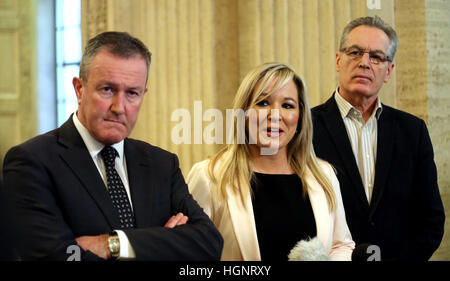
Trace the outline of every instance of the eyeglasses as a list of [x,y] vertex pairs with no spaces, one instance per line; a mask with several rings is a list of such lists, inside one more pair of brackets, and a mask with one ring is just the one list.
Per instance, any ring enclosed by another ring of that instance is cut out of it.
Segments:
[[377,65],[386,61],[387,61],[391,62],[392,60],[382,52],[380,51],[366,51],[362,48],[357,46],[350,46],[352,47],[345,48],[340,51],[344,52],[350,59],[357,61],[358,61],[363,57],[365,53],[369,53],[369,60],[371,64]]

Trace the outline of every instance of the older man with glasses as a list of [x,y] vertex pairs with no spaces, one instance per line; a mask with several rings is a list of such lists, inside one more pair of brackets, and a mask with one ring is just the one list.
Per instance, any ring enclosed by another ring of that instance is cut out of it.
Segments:
[[388,82],[394,68],[394,58],[398,43],[396,32],[380,18],[376,16],[355,19],[345,27],[341,38],[339,52],[336,53],[336,69],[339,74],[339,85],[329,100],[313,109],[314,143],[316,154],[334,165],[340,182],[347,222],[356,245],[366,243],[378,246],[383,260],[428,260],[439,245],[443,236],[445,216],[437,182],[437,174],[431,141],[424,121],[412,115],[382,104],[378,95],[383,84]]

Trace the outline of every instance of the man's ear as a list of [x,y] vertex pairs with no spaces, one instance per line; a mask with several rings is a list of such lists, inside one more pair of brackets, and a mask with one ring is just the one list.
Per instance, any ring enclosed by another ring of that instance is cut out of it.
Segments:
[[340,66],[339,65],[341,58],[341,54],[338,52],[336,52],[336,60],[335,67],[337,72],[341,71],[340,70]]
[[83,95],[84,88],[84,84],[82,79],[77,77],[74,77],[72,81],[73,86],[77,96],[78,104],[79,106],[81,102],[81,101],[84,96]]
[[384,83],[387,83],[389,80],[392,74],[392,72],[394,68],[395,64],[394,66],[394,63],[390,63],[390,65],[388,67],[386,75],[384,79]]

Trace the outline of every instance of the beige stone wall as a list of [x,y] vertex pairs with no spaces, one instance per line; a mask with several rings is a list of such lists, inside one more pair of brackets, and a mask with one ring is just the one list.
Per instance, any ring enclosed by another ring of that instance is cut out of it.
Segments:
[[[193,144],[195,140],[194,119],[202,116],[194,116],[194,101],[202,101],[203,114],[209,108],[227,109],[231,107],[232,100],[242,78],[250,69],[263,62],[278,61],[290,64],[304,77],[309,93],[311,106],[316,105],[328,98],[337,85],[337,76],[334,69],[335,52],[338,44],[338,39],[344,25],[353,18],[366,15],[366,1],[346,0],[308,1],[304,0],[188,0],[133,0],[129,1],[115,0],[82,0],[82,24],[84,41],[101,31],[112,30],[126,31],[142,39],[149,47],[153,54],[149,85],[149,92],[146,98],[133,136],[142,139],[178,154],[181,160],[182,171],[186,174],[194,163],[204,159],[215,152],[221,145],[211,144]],[[171,114],[178,108],[185,108],[191,112],[192,133],[191,144],[174,144],[171,138],[171,130],[180,121],[171,121]],[[210,121],[202,122],[203,129],[209,125]]]
[[22,0],[1,0],[0,3],[0,179],[2,174],[1,170],[4,156],[11,146],[15,145],[28,139],[35,135],[37,131],[37,125],[36,100],[37,96],[36,79],[36,35],[35,28],[36,6],[34,1]]
[[434,260],[450,260],[450,222],[448,218],[450,217],[450,174],[449,170],[450,150],[450,127],[449,123],[450,117],[450,32],[450,2],[446,0],[429,0],[425,3],[427,34],[426,32],[427,48],[426,56],[427,58],[427,69],[426,73],[427,81],[427,102],[428,126],[434,147],[436,164],[438,169],[438,175],[439,185],[447,217],[443,242],[438,250],[433,257]]
[[252,68],[261,63],[271,61],[278,61],[287,63],[293,66],[304,79],[306,83],[310,99],[311,106],[317,105],[330,97],[337,85],[337,76],[335,70],[335,55],[342,30],[346,23],[352,19],[367,14],[365,1],[326,0],[322,1],[292,0],[288,1],[266,0],[251,0],[249,1],[238,1],[239,21],[239,66],[240,80]]
[[395,3],[395,16],[396,22],[395,26],[399,39],[399,45],[397,54],[395,60],[397,79],[397,107],[408,112],[420,117],[426,121],[428,120],[427,100],[427,30],[425,14],[425,2],[421,0],[406,1],[398,0]]
[[[395,27],[399,37],[399,45],[398,54],[395,59],[397,75],[397,108],[418,116],[426,121],[434,147],[439,186],[447,217],[450,210],[450,179],[448,169],[448,162],[450,158],[449,130],[450,86],[450,45],[449,41],[450,35],[450,2],[443,0],[435,0],[427,1],[415,0],[409,1],[395,0]],[[431,259],[435,260],[450,260],[450,237],[449,230],[450,224],[447,219],[445,229],[444,238],[439,249]]]

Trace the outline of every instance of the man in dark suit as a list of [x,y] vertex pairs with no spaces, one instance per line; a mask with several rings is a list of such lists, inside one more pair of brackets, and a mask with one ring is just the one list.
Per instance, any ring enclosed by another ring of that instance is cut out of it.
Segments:
[[327,102],[312,109],[314,132],[314,145],[317,155],[333,164],[336,169],[341,188],[348,226],[356,244],[367,243],[379,246],[382,260],[428,260],[439,245],[443,236],[445,216],[437,182],[437,174],[431,141],[424,121],[405,112],[392,108],[381,103],[378,93],[383,84],[389,81],[394,66],[393,59],[396,51],[398,39],[395,31],[378,17],[367,17],[354,20],[345,27],[340,44],[340,49],[336,56],[336,69],[339,73],[339,86],[333,95]]
[[82,260],[93,260],[113,258],[147,260],[220,260],[223,242],[222,237],[213,224],[189,193],[179,167],[176,155],[141,141],[128,138],[134,126],[145,93],[151,54],[142,42],[126,33],[116,32],[104,32],[88,41],[80,67],[80,78],[74,78],[73,83],[78,99],[78,110],[61,127],[32,139],[11,149],[5,157],[4,166],[5,185],[12,194],[18,232],[17,239],[13,242],[21,259]]

